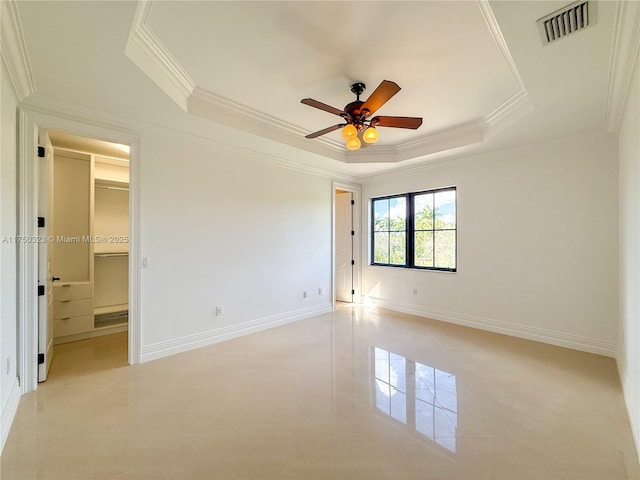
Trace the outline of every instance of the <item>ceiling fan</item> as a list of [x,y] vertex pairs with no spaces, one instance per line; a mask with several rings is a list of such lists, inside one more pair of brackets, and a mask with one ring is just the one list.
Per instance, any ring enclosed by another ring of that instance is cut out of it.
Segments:
[[382,116],[371,117],[376,111],[402,89],[393,81],[383,80],[365,102],[361,101],[360,96],[367,86],[363,83],[359,82],[352,84],[351,91],[356,95],[357,99],[347,105],[341,110],[310,98],[301,99],[301,103],[311,106],[342,117],[346,123],[337,124],[307,135],[304,137],[312,139],[342,128],[342,136],[346,141],[346,147],[350,150],[358,150],[361,145],[360,136],[365,143],[375,143],[378,139],[378,133],[375,127],[387,127],[411,129],[418,129],[422,123],[422,118],[414,117]]

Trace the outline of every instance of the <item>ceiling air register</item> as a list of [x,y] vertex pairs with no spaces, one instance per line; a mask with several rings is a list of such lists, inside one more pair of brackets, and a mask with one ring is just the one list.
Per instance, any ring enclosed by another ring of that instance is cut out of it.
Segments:
[[578,1],[566,6],[559,10],[553,12],[537,20],[538,28],[542,39],[543,45],[547,45],[595,24],[595,3],[591,1]]

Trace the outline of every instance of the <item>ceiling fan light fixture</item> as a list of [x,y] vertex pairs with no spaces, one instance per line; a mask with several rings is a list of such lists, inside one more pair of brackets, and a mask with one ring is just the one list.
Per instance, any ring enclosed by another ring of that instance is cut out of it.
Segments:
[[370,126],[364,131],[363,136],[363,140],[367,143],[372,144],[378,141],[379,135],[375,127],[371,126]]
[[361,141],[370,144],[377,143],[379,136],[376,127],[385,127],[409,129],[415,130],[422,125],[422,117],[378,116],[370,117],[391,98],[400,91],[400,87],[394,82],[384,79],[373,92],[366,101],[361,101],[360,96],[366,87],[364,83],[358,82],[351,85],[351,91],[357,96],[356,100],[346,105],[342,110],[310,98],[301,99],[301,103],[341,117],[345,123],[334,125],[318,131],[305,135],[305,138],[313,139],[342,128],[341,135],[346,142],[347,150],[358,150],[362,145]]
[[356,136],[347,140],[346,144],[346,148],[349,150],[357,150],[361,147],[361,143],[359,138]]
[[342,136],[345,140],[349,140],[355,137],[357,137],[357,132],[358,134],[356,127],[352,124],[348,124],[343,128],[342,132]]

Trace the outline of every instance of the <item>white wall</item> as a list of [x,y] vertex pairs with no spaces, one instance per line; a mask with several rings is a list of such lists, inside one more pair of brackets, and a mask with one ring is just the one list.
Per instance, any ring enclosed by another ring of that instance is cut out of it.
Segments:
[[1,112],[0,141],[0,304],[0,414],[1,429],[0,452],[6,439],[16,407],[19,394],[18,390],[16,369],[17,359],[17,320],[16,271],[17,245],[9,240],[16,235],[17,225],[16,215],[17,211],[16,200],[16,116],[17,98],[3,67],[0,76],[0,108]]
[[[149,267],[142,270],[141,331],[142,359],[147,360],[269,326],[328,311],[331,307],[331,222],[332,188],[331,179],[307,174],[262,162],[212,143],[154,136],[142,139],[142,257],[147,257]],[[216,305],[223,305],[223,315],[215,316]],[[317,294],[320,287],[326,294]],[[306,289],[309,298],[302,298]]]
[[[363,293],[381,305],[420,315],[613,356],[617,340],[617,175],[616,146],[613,138],[604,134],[593,134],[469,157],[400,175],[382,177],[364,185],[364,198],[456,185],[458,198],[458,272],[451,273],[368,266],[369,258],[363,258]],[[368,240],[365,236],[363,251],[368,256]],[[362,218],[371,218],[365,204]],[[412,295],[412,288],[418,288],[418,295]]]
[[620,226],[620,259],[619,268],[620,288],[619,295],[620,323],[619,327],[618,366],[636,445],[640,448],[640,300],[639,296],[640,288],[640,114],[640,82],[638,68],[640,62],[636,62],[636,66],[619,134],[619,160],[620,206],[619,210]]

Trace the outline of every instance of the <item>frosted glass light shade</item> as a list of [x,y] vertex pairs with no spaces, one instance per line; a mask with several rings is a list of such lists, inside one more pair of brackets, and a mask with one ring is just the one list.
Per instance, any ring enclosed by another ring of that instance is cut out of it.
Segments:
[[342,133],[342,137],[346,140],[353,139],[351,138],[357,137],[357,130],[355,126],[351,124],[348,124],[343,128]]
[[374,127],[368,127],[363,134],[363,140],[367,143],[372,144],[378,141],[379,135],[377,131]]
[[346,145],[347,149],[350,150],[357,150],[360,148],[361,144],[360,139],[356,136],[347,140]]

